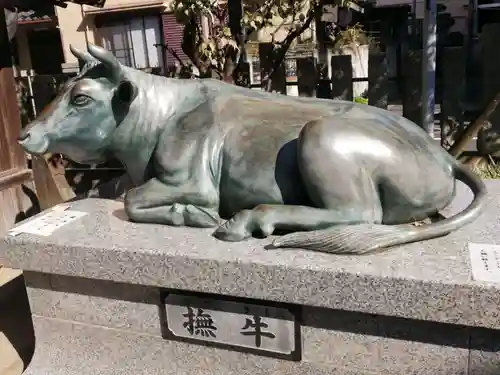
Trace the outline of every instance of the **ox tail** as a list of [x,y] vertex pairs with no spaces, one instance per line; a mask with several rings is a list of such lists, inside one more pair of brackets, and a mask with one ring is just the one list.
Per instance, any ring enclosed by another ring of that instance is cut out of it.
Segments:
[[368,224],[334,226],[326,229],[307,232],[297,232],[283,236],[275,240],[271,246],[273,248],[298,248],[336,254],[363,254],[381,251],[394,246],[441,237],[472,222],[481,214],[487,192],[484,183],[463,165],[457,163],[454,167],[454,177],[465,184],[472,190],[474,197],[469,206],[459,213],[453,216],[437,222],[420,226],[416,226],[409,224],[398,225]]

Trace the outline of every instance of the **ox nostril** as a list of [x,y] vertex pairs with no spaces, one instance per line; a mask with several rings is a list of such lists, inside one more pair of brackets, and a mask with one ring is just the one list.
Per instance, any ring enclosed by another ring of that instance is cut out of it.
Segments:
[[20,142],[24,141],[30,137],[30,136],[29,132],[23,131],[22,130],[18,138],[18,142],[19,140]]

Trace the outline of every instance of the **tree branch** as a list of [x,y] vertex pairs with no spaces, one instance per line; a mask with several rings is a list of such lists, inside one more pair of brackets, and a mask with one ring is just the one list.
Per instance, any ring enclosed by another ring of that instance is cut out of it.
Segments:
[[[253,17],[251,18],[252,22],[258,15],[261,15],[264,19],[269,18],[269,13],[274,5],[276,0],[267,0],[261,4],[257,9],[252,10]],[[253,32],[257,30],[256,29],[251,27],[248,27],[245,33],[247,37]],[[249,40],[245,40],[246,43]]]
[[266,92],[271,90],[272,80],[273,76],[277,70],[284,60],[289,49],[294,40],[302,34],[306,30],[309,28],[315,16],[318,9],[318,5],[312,5],[308,12],[306,18],[305,22],[298,28],[296,28],[290,32],[284,40],[284,41],[280,43],[280,46],[277,52],[273,52],[274,58],[273,65],[270,70],[268,74],[264,77],[263,81]]
[[171,48],[166,45],[165,46],[166,50],[178,61],[181,66],[181,67],[185,68],[186,66],[185,64],[174,49]]
[[168,52],[180,63],[181,67],[186,68],[186,66],[185,64],[179,56],[177,52],[173,48],[169,47],[167,43],[163,44],[154,44],[155,47],[161,46]]
[[193,14],[190,18],[189,23],[184,26],[182,44],[181,44],[183,52],[189,57],[193,64],[199,71],[201,77],[208,76],[210,68],[210,64],[206,64],[201,58],[199,52],[199,46],[201,39],[200,28],[196,21],[196,18]]
[[451,155],[455,157],[459,157],[467,145],[485,124],[488,120],[491,115],[493,114],[500,103],[500,91],[492,100],[478,118],[467,127],[461,135],[454,143],[448,151]]

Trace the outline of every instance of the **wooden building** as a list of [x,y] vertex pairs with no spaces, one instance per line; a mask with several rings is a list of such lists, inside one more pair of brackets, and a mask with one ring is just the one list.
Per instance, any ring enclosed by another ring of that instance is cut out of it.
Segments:
[[[44,0],[0,0],[0,6],[2,10],[0,20],[0,96],[3,100],[0,100],[0,235],[2,235],[18,221],[24,218],[28,211],[37,209],[37,199],[32,186],[32,172],[28,168],[26,158],[24,153],[17,143],[17,139],[21,127],[19,110],[17,100],[13,69],[12,48],[11,42],[17,25],[17,17],[7,17],[2,15],[16,13],[20,10],[34,10],[49,4],[54,5],[65,6],[66,1]],[[74,1],[92,5],[101,6],[105,1],[89,0],[76,0]],[[7,19],[16,23],[7,25]]]

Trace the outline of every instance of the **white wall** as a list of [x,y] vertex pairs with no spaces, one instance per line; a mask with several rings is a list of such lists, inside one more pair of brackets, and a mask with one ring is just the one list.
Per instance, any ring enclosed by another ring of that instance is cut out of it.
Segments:
[[[467,10],[464,6],[468,5],[468,0],[438,0],[438,2],[443,4],[447,7],[446,12],[450,13],[451,17],[455,18],[455,24],[450,31],[460,31],[464,32],[467,27],[467,21],[466,21],[468,14]],[[402,4],[406,4],[412,7],[414,2],[410,0],[377,0],[377,6],[388,6]],[[417,19],[423,19],[424,15],[424,11],[425,1],[421,0],[416,1],[416,15]]]
[[69,50],[69,46],[72,45],[81,50],[86,50],[86,37],[90,43],[95,43],[93,29],[93,24],[88,24],[88,21],[92,21],[92,18],[86,18],[84,23],[84,18],[82,15],[82,10],[80,5],[73,3],[68,3],[66,8],[56,7],[63,50],[66,63],[78,64],[77,60]]

